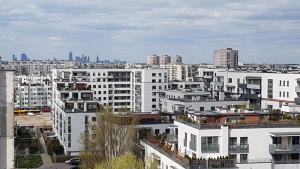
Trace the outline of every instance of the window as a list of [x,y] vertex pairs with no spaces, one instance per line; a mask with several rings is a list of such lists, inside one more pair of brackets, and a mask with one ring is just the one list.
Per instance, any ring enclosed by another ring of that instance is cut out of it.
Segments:
[[156,108],[156,105],[152,105],[152,108]]
[[279,97],[281,97],[281,90],[279,93]]
[[247,149],[248,147],[248,137],[240,137],[240,148],[243,149]]
[[156,98],[152,98],[152,102],[156,102]]
[[237,147],[237,137],[230,137],[229,140],[229,149],[236,149]]
[[156,75],[156,73],[152,73],[152,77],[155,77]]
[[192,134],[191,133],[190,147],[190,149],[196,151],[197,147],[197,139],[196,135]]
[[101,85],[98,85],[98,88],[101,88]]
[[156,89],[156,86],[152,86],[152,89]]
[[152,79],[152,83],[156,83],[156,79]]
[[228,83],[232,83],[232,78],[228,78]]
[[298,136],[293,136],[292,139],[292,144],[295,145],[295,144],[298,145],[299,143],[299,139],[300,137]]
[[289,92],[286,93],[287,98],[289,98]]
[[283,81],[283,86],[285,86],[285,81]]
[[159,134],[160,129],[159,131],[159,129],[155,129],[155,135],[158,136]]
[[92,117],[92,121],[95,122],[96,121],[96,117]]
[[93,85],[93,88],[96,88],[96,85]]
[[185,133],[184,142],[184,146],[187,147],[187,133]]
[[280,79],[279,85],[280,87],[282,83]]
[[248,156],[247,154],[240,154],[240,162],[247,162]]
[[200,107],[200,111],[204,111],[204,107]]
[[101,91],[98,91],[98,94],[101,94]]

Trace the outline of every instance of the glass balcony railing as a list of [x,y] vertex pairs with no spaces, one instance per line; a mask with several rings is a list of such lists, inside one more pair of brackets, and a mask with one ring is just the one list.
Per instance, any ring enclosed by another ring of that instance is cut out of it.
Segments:
[[201,149],[202,153],[219,153],[219,145],[217,144],[201,144]]
[[249,153],[249,145],[248,144],[245,144],[241,145],[229,145],[229,153]]
[[300,153],[300,144],[285,144],[287,145],[279,144],[270,144],[269,146],[269,150],[271,154],[279,154],[294,153]]

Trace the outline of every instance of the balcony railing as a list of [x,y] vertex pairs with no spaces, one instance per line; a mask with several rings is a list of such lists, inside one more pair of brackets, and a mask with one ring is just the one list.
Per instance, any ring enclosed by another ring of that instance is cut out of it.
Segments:
[[174,143],[178,142],[178,136],[174,134],[168,134],[167,137],[168,142]]
[[229,145],[229,153],[249,153],[249,145],[248,144],[245,144],[241,145]]
[[219,145],[217,144],[201,144],[201,149],[202,153],[219,153]]
[[294,153],[300,153],[300,144],[295,145],[291,144],[287,145],[277,144],[270,144],[269,146],[269,150],[271,154],[279,154]]

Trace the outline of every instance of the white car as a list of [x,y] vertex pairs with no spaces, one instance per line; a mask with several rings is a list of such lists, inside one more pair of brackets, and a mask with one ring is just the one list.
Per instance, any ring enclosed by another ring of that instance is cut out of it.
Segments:
[[28,112],[27,115],[30,116],[35,116],[35,114],[31,112]]

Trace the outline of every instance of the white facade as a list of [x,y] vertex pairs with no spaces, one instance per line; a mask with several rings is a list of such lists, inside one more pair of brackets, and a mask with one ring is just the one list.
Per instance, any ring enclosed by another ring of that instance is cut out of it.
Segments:
[[[300,167],[299,159],[300,147],[300,132],[299,134],[300,124],[289,124],[285,125],[271,124],[272,125],[265,124],[237,126],[231,125],[208,126],[192,123],[187,123],[179,120],[174,122],[174,124],[178,129],[178,143],[178,154],[182,156],[187,155],[191,157],[208,159],[209,158],[216,158],[222,156],[226,156],[230,155],[236,157],[236,164],[237,168],[246,169],[252,168],[253,169],[274,169],[289,168],[296,169]],[[189,166],[182,163],[178,160],[174,160],[175,155],[171,156],[167,153],[162,153],[165,151],[159,149],[149,142],[141,142],[145,147],[145,159],[158,158],[160,167],[166,167],[164,166],[179,168],[189,168]]]
[[0,164],[0,169],[13,169],[14,167],[14,122],[13,117],[14,119],[13,110],[13,85],[14,71],[12,71],[0,70],[0,160],[1,166]]
[[187,64],[161,64],[160,67],[167,70],[168,72],[168,77],[169,81],[193,81],[194,77],[196,77],[197,73],[197,68],[195,65]]
[[[199,68],[199,76],[202,77],[211,78],[210,82],[212,87],[214,91],[223,91],[228,93],[237,94],[247,94],[246,96],[254,99],[261,100],[261,108],[281,109],[282,106],[295,105],[295,98],[299,98],[300,94],[297,90],[297,87],[300,86],[297,80],[300,78],[300,73],[285,73],[273,72],[266,73],[251,71],[240,71],[220,69],[207,69]],[[206,76],[207,72],[212,72],[212,76]]]
[[20,109],[28,109],[26,108],[35,109],[39,109],[41,110],[50,108],[52,103],[52,88],[51,79],[48,75],[47,77],[41,76],[35,76],[31,75],[31,76],[20,75],[16,77],[16,78],[15,97],[15,108]]

